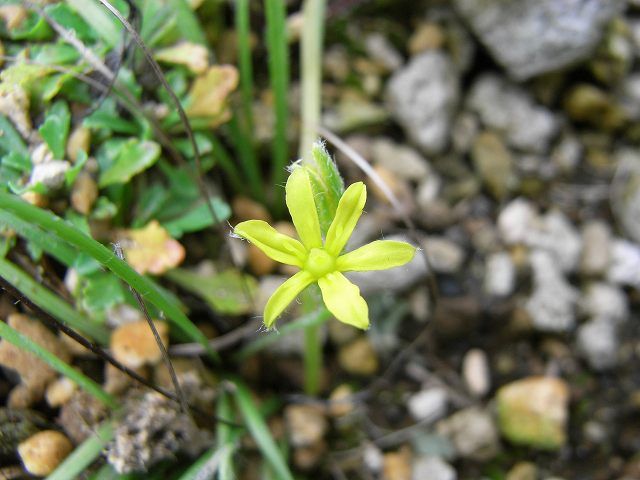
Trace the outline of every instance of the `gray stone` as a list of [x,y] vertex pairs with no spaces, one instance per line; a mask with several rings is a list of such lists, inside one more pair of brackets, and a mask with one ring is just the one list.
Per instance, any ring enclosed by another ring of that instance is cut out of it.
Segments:
[[624,0],[456,0],[455,4],[459,12],[498,62],[506,68],[513,77],[520,80],[564,67],[586,58],[591,52],[601,38],[603,27],[610,19],[624,7]]
[[448,396],[447,391],[443,388],[435,387],[420,391],[410,396],[407,402],[407,408],[414,419],[425,422],[433,422],[443,417],[446,413],[448,401]]
[[543,250],[536,250],[531,253],[531,262],[533,273],[534,291],[526,303],[525,307],[536,329],[543,331],[558,332],[565,332],[571,330],[575,324],[575,306],[578,300],[578,292],[567,282],[558,266],[557,262],[551,254]]
[[609,321],[604,319],[593,319],[579,327],[577,334],[577,344],[579,352],[582,354],[592,368],[596,370],[604,370],[612,368],[616,366],[618,362],[617,353],[619,346],[619,341],[616,326]]
[[588,316],[607,320],[617,325],[624,323],[628,319],[629,313],[629,307],[627,297],[625,293],[620,287],[610,284],[602,282],[594,282],[588,286],[581,300],[580,305],[583,312]]
[[614,239],[611,252],[611,261],[607,273],[607,278],[610,282],[618,284],[636,287],[640,287],[640,245],[623,239]]
[[551,153],[551,159],[553,164],[561,171],[567,173],[573,172],[579,164],[583,153],[583,147],[579,140],[574,135],[568,134],[564,134]]
[[385,168],[404,180],[419,181],[426,179],[431,174],[431,169],[426,159],[417,151],[409,146],[398,144],[387,138],[379,138],[373,141],[371,148],[372,158],[373,162]]
[[552,210],[543,216],[538,228],[532,228],[527,236],[527,243],[530,247],[543,249],[549,252],[553,255],[554,259],[563,272],[571,272],[575,270],[579,264],[582,247],[582,240],[580,234],[566,216],[560,210]]
[[477,407],[468,407],[437,423],[437,432],[450,438],[459,456],[479,461],[485,461],[494,457],[499,452],[499,441],[498,432],[492,417],[488,412]]
[[449,134],[453,113],[459,100],[459,77],[449,57],[438,51],[428,51],[413,58],[408,65],[394,73],[389,82],[387,92],[390,109],[393,115],[406,131],[410,139],[427,153],[439,153],[445,149],[449,140]]
[[489,295],[504,297],[509,295],[513,292],[515,285],[516,273],[516,269],[510,255],[505,252],[497,252],[490,255],[486,261],[486,267],[484,281],[484,290]]
[[560,123],[553,113],[543,106],[535,104],[530,95],[525,91],[502,78],[492,74],[485,74],[478,79],[471,88],[467,101],[469,108],[478,113],[483,124],[503,134],[506,140],[511,146],[526,151],[537,153],[543,153],[547,151],[551,141],[558,131]]
[[457,475],[456,470],[450,465],[439,457],[435,456],[421,456],[414,460],[412,471],[412,480],[423,480],[427,479],[432,480],[457,480]]
[[465,252],[459,245],[445,237],[437,236],[430,236],[423,242],[423,246],[427,255],[431,267],[435,272],[442,273],[455,273],[460,269],[465,259]]
[[611,231],[610,227],[606,222],[598,220],[594,220],[583,225],[582,232],[582,239],[583,247],[581,256],[580,267],[581,272],[588,275],[600,275],[606,272],[610,262],[611,254]]
[[618,165],[614,179],[611,185],[611,198],[612,210],[627,236],[635,242],[640,243],[640,222],[637,221],[640,216],[640,154],[638,154],[637,149],[625,148],[616,152],[615,157]]
[[401,67],[403,63],[403,57],[389,41],[385,36],[380,33],[373,33],[366,36],[364,43],[365,50],[370,57],[385,67],[389,71],[394,71]]

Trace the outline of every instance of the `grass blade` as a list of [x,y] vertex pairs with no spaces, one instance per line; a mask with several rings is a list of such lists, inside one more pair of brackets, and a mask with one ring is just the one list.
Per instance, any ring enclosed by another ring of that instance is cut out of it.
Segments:
[[241,165],[248,182],[251,194],[256,199],[260,201],[264,201],[264,193],[262,187],[260,170],[256,158],[255,153],[251,147],[251,140],[242,129],[236,117],[234,115],[227,124],[227,130],[230,136],[232,142],[240,159]]
[[94,0],[66,0],[68,4],[72,6],[77,13],[85,20],[107,45],[114,47],[119,41],[121,37],[121,33],[122,29],[112,16]]
[[[272,146],[272,185],[283,185],[287,173],[285,168],[288,162],[288,144],[287,140],[288,122],[288,113],[287,98],[289,79],[289,69],[288,46],[286,35],[286,10],[284,0],[265,0],[264,4],[266,16],[266,42],[269,55],[269,66],[270,82],[274,97],[275,128]],[[283,199],[284,189],[274,189],[273,208],[276,214],[282,211],[284,203]]]
[[293,476],[262,416],[252,398],[249,390],[243,382],[234,379],[235,389],[235,397],[237,405],[243,416],[247,426],[259,448],[267,461],[271,465],[279,480],[293,480]]
[[253,127],[252,103],[253,101],[253,73],[250,42],[251,33],[250,28],[250,5],[249,0],[237,0],[235,7],[235,23],[238,46],[238,62],[242,103],[243,125],[248,132],[253,132]]
[[109,341],[109,333],[107,329],[100,325],[93,323],[56,295],[41,285],[28,274],[6,259],[0,258],[0,275],[17,289],[24,294],[34,303],[48,313],[64,323],[95,340],[103,345],[107,345]]
[[106,422],[99,427],[93,436],[90,437],[80,445],[48,476],[46,480],[67,480],[72,478],[76,478],[92,463],[100,456],[104,447],[114,437],[114,429],[111,422]]
[[300,60],[301,66],[301,122],[299,152],[299,157],[306,161],[310,158],[313,143],[317,137],[317,130],[320,124],[321,102],[322,49],[324,32],[324,23],[326,7],[326,0],[305,0],[303,8],[303,15],[304,27],[301,38]]
[[31,222],[46,230],[50,231],[93,258],[143,295],[145,299],[154,305],[160,310],[179,328],[188,336],[202,345],[212,358],[217,360],[218,356],[210,347],[206,337],[174,303],[170,302],[152,280],[139,274],[125,262],[119,259],[112,251],[52,213],[29,204],[8,193],[0,192],[0,208],[8,211],[24,221]]
[[[217,426],[216,437],[218,445],[223,446],[228,446],[232,447],[227,450],[220,460],[220,465],[218,473],[218,480],[236,480],[233,461],[233,454],[236,448],[241,431],[235,430],[229,425],[223,422],[218,422]],[[229,394],[223,391],[218,398],[217,411],[217,417],[225,420],[234,421],[232,406]]]
[[95,382],[71,366],[61,360],[55,355],[34,342],[29,338],[23,335],[5,323],[0,321],[0,337],[19,348],[35,355],[46,363],[52,368],[61,374],[67,377],[83,389],[110,408],[114,409],[118,407],[118,403],[116,399],[105,391]]
[[188,4],[186,0],[169,0],[169,4],[176,17],[176,25],[182,38],[187,41],[207,46],[206,36],[194,12]]

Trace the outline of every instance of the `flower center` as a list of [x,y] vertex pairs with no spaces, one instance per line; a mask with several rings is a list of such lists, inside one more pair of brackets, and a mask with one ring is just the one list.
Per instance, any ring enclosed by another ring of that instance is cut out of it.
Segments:
[[312,248],[304,265],[304,269],[313,275],[317,279],[335,270],[335,258],[321,248]]

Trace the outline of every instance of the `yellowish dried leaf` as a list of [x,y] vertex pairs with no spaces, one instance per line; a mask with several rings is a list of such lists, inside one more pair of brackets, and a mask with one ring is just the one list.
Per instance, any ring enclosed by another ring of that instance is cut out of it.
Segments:
[[150,273],[156,275],[161,274],[179,265],[185,257],[184,247],[177,241],[170,237],[168,233],[157,221],[153,220],[142,229],[127,230],[124,235],[123,250],[129,264],[140,274]]
[[238,72],[236,68],[230,65],[217,65],[208,68],[204,74],[196,78],[189,93],[189,102],[186,111],[190,117],[210,118],[209,126],[214,127],[229,120],[231,113],[229,109],[227,100],[229,95],[235,90],[238,84]]
[[208,58],[208,49],[202,45],[189,42],[181,42],[173,46],[159,50],[155,54],[156,60],[167,63],[184,65],[195,74],[201,74],[205,73],[209,65]]

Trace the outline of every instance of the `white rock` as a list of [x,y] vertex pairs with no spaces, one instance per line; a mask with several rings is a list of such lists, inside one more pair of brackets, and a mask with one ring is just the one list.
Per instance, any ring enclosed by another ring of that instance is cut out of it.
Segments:
[[384,457],[382,451],[378,447],[371,443],[367,443],[363,450],[363,462],[367,469],[372,472],[378,472],[382,469]]
[[531,230],[527,236],[526,242],[530,247],[543,249],[551,253],[559,266],[563,272],[573,272],[578,265],[582,248],[582,243],[581,236],[572,224],[563,213],[558,210],[552,210],[542,217],[542,220],[539,228]]
[[575,168],[579,165],[581,157],[583,153],[583,147],[579,140],[574,135],[565,134],[552,151],[551,156],[552,161],[562,172],[573,172]]
[[60,188],[65,183],[65,173],[69,170],[71,166],[69,162],[61,160],[52,160],[45,163],[35,164],[31,173],[29,184],[34,185],[41,182],[45,187],[52,189]]
[[447,391],[443,388],[435,387],[417,392],[409,397],[407,403],[407,407],[413,418],[419,421],[429,422],[433,422],[443,417],[446,413],[448,401],[448,396]]
[[615,324],[619,324],[623,323],[628,319],[629,313],[629,309],[627,297],[625,293],[620,287],[610,284],[602,282],[595,282],[588,285],[583,295],[580,304],[582,310],[587,316],[607,319]]
[[437,236],[430,236],[423,242],[423,246],[428,257],[431,268],[436,272],[443,273],[454,273],[459,271],[465,259],[465,252],[459,245],[445,237]]
[[575,324],[575,307],[579,294],[565,279],[554,257],[546,251],[540,250],[534,250],[530,256],[533,273],[534,291],[526,303],[525,307],[532,320],[534,327],[541,331],[564,332],[571,330]]
[[403,57],[389,41],[385,36],[379,33],[373,33],[366,36],[364,43],[364,48],[369,56],[384,66],[389,71],[394,71],[400,68],[403,63]]
[[437,423],[437,433],[449,437],[458,453],[461,457],[479,461],[485,461],[494,457],[499,450],[499,440],[497,428],[490,413],[477,407],[468,407]]
[[428,153],[438,153],[443,151],[448,143],[452,116],[458,102],[460,91],[458,75],[449,57],[436,50],[423,53],[413,58],[408,65],[394,73],[389,82],[387,93],[390,109],[397,120],[404,128],[411,140]]
[[374,141],[371,147],[372,158],[373,162],[385,168],[404,180],[420,181],[426,178],[430,175],[431,170],[427,161],[419,152],[412,148],[405,145],[398,144],[387,138],[379,138]]
[[500,213],[497,221],[498,227],[502,240],[508,244],[516,244],[525,242],[532,227],[538,218],[538,214],[534,206],[528,200],[521,198],[517,198],[508,204]]
[[622,239],[615,239],[612,246],[610,267],[607,272],[607,279],[611,282],[636,287],[640,287],[640,246],[632,242]]
[[588,362],[590,366],[596,370],[605,370],[614,367],[618,363],[617,353],[619,346],[618,336],[616,330],[616,326],[606,319],[594,319],[580,326],[577,333],[577,341],[578,349]]
[[510,255],[505,252],[497,252],[489,255],[486,261],[486,266],[484,282],[484,289],[487,294],[497,296],[509,296],[513,291],[515,286],[516,274],[516,269]]
[[605,221],[595,220],[587,223],[583,226],[582,231],[583,246],[580,265],[581,272],[588,275],[600,275],[606,272],[610,262],[611,254],[611,230],[609,226]]
[[472,87],[467,100],[470,108],[479,114],[484,125],[503,133],[508,143],[512,146],[522,150],[537,153],[542,153],[546,152],[552,139],[557,133],[560,125],[558,120],[553,113],[546,108],[535,104],[529,94],[520,88],[493,74],[485,74],[478,79]]
[[453,467],[439,457],[433,456],[422,456],[413,461],[412,480],[457,480],[457,473]]
[[486,354],[483,350],[477,349],[471,349],[464,355],[462,366],[462,375],[466,385],[470,392],[474,395],[480,397],[484,396],[489,392],[491,385],[490,371],[488,359]]

